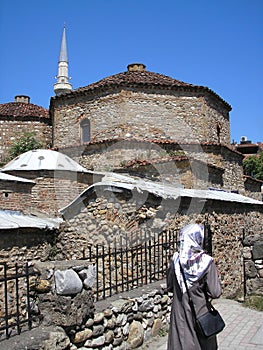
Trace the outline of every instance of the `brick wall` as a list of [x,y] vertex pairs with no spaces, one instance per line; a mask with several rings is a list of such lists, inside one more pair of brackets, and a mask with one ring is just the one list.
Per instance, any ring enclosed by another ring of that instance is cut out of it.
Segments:
[[29,183],[25,183],[10,181],[0,181],[0,192],[1,198],[0,205],[0,209],[25,211],[24,210],[32,206],[32,196],[31,194],[34,184]]
[[[25,178],[32,180],[36,183],[32,189],[31,195],[31,199],[27,193],[12,193],[11,199],[13,199],[12,204],[15,209],[20,209],[29,213],[31,209],[40,211],[49,215],[54,216],[59,215],[58,210],[67,205],[81,193],[86,188],[91,184],[92,176],[88,174],[65,171],[52,171],[40,170],[38,171],[16,171],[8,172],[12,175]],[[3,204],[3,209],[11,209],[6,200]],[[27,203],[27,198],[30,198]]]

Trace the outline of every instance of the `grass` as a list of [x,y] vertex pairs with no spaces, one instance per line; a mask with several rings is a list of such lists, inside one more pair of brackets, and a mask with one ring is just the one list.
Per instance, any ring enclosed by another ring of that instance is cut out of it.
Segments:
[[248,296],[245,300],[244,304],[242,304],[246,307],[257,310],[258,311],[263,311],[263,296],[258,295],[254,295],[252,296]]

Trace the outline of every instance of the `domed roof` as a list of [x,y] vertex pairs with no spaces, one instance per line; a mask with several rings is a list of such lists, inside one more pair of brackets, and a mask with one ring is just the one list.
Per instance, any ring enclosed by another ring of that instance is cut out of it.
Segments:
[[145,66],[141,64],[136,64],[144,67],[144,68],[136,70],[129,68],[134,65],[129,65],[127,71],[116,74],[105,78],[95,83],[89,85],[85,87],[82,87],[74,91],[80,91],[90,89],[94,89],[98,87],[102,87],[114,85],[131,84],[159,85],[173,87],[171,86],[182,87],[193,87],[194,85],[183,82],[162,74],[152,72],[145,70]]
[[3,104],[0,104],[0,116],[9,117],[31,117],[46,118],[50,118],[49,113],[49,111],[43,107],[30,103],[30,98],[27,96],[16,96],[15,98],[15,102],[11,102]]
[[8,171],[27,170],[25,171],[47,170],[51,170],[55,171],[59,170],[61,171],[84,172],[88,172],[87,170],[72,159],[66,155],[56,151],[50,150],[41,149],[37,149],[26,152],[20,155],[11,161],[0,170],[3,172]]
[[[134,63],[127,66],[128,70],[105,78],[99,81],[86,86],[76,89],[70,93],[62,96],[65,98],[70,98],[72,94],[89,93],[95,92],[98,89],[111,89],[117,87],[125,87],[132,88],[130,87],[145,88],[153,88],[171,90],[192,91],[202,93],[207,92],[217,98],[221,100],[226,106],[231,111],[231,106],[218,95],[207,87],[195,85],[181,81],[165,75],[149,71],[146,70],[146,66],[141,63]],[[54,97],[50,100],[56,99],[59,97]]]

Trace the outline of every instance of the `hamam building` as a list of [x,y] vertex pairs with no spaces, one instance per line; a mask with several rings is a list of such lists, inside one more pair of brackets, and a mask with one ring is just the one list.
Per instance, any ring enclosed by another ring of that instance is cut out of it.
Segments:
[[[218,95],[209,88],[183,82],[159,73],[148,71],[146,66],[142,63],[129,64],[126,71],[108,77],[84,87],[73,90],[68,78],[68,58],[66,42],[66,32],[64,27],[59,58],[57,81],[54,86],[55,97],[51,97],[49,111],[45,111],[44,117],[30,120],[33,126],[40,122],[45,132],[36,128],[39,137],[45,135],[44,143],[47,148],[50,143],[52,148],[66,154],[89,170],[102,171],[113,171],[148,177],[155,180],[168,181],[187,188],[202,188],[213,187],[251,195],[259,199],[260,184],[255,181],[254,186],[249,186],[249,193],[246,192],[242,165],[243,155],[232,149],[230,142],[230,127],[229,114],[232,107]],[[12,113],[11,108],[18,101],[0,106],[0,116],[4,121],[1,125],[14,133],[13,140],[17,134],[14,126],[9,126],[17,119],[26,126],[27,121],[23,113]],[[19,102],[19,109],[25,108],[25,102]],[[4,107],[6,113],[1,113]]]

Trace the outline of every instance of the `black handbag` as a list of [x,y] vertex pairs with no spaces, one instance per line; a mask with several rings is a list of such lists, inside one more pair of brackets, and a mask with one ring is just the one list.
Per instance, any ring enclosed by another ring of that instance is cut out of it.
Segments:
[[208,312],[198,317],[197,317],[192,299],[191,298],[188,287],[186,281],[183,269],[180,262],[179,261],[181,271],[186,289],[188,296],[190,305],[194,319],[196,333],[206,338],[208,338],[215,335],[219,333],[224,329],[225,325],[225,323],[220,314],[213,306],[209,301],[208,298],[207,294],[205,291],[206,303],[208,308]]

